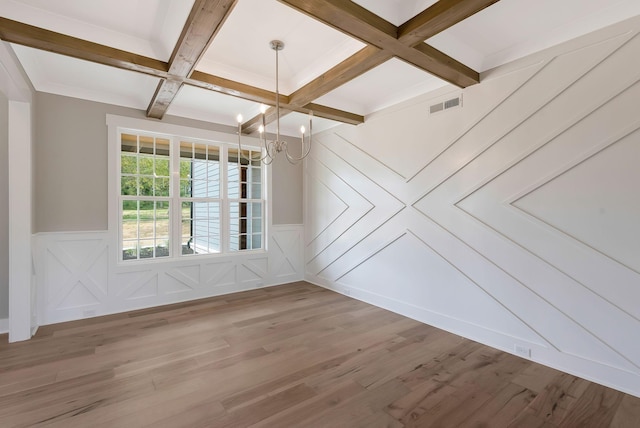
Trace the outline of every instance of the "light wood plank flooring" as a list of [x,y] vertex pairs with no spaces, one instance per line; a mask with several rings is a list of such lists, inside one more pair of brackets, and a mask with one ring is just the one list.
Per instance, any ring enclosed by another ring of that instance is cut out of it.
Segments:
[[64,427],[385,427],[640,427],[640,399],[582,380],[312,285],[303,282],[175,305],[56,325],[41,327],[34,340],[8,345],[6,335],[0,337],[0,427],[47,426]]

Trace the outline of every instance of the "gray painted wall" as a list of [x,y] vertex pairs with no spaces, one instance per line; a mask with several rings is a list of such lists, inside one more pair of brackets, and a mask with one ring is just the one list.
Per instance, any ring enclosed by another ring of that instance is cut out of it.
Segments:
[[8,291],[9,279],[9,242],[8,195],[8,100],[6,96],[0,92],[0,319],[4,319],[8,318],[8,301],[9,295]]
[[302,183],[303,179],[303,162],[293,165],[288,162],[284,156],[279,156],[274,161],[272,167],[272,193],[271,197],[273,209],[273,224],[303,224],[303,208],[302,197],[303,187]]
[[[145,119],[144,111],[44,93],[36,93],[35,116],[36,125],[34,149],[35,155],[35,232],[107,230],[107,130],[105,122],[106,113]],[[273,168],[273,224],[302,224],[302,165],[293,166],[283,162],[275,162]],[[179,125],[232,133],[235,128],[182,118],[168,116],[162,121]]]

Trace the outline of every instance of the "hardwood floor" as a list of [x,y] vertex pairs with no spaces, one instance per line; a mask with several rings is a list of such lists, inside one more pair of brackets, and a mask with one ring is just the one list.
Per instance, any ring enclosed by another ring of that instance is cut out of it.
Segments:
[[640,399],[533,363],[332,292],[303,282],[164,307],[43,327],[32,341],[8,344],[6,335],[0,337],[0,427],[50,426],[67,427],[409,427],[640,427]]

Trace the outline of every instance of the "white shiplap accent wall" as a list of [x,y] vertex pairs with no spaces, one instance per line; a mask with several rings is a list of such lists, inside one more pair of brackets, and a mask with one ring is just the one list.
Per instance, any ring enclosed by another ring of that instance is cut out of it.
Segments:
[[[481,84],[460,91],[444,90],[379,113],[359,127],[343,126],[319,135],[305,170],[305,275],[308,280],[512,353],[516,345],[531,349],[531,359],[640,396],[640,118],[637,111],[640,98],[640,21],[635,19],[488,73]],[[462,93],[465,107],[429,116],[429,105]]]
[[268,251],[219,256],[189,257],[172,261],[115,264],[111,262],[110,252],[118,250],[110,245],[109,231],[44,233],[36,234],[34,259],[36,268],[39,324],[43,325],[208,297],[240,291],[303,280],[303,225],[273,225],[271,229]]

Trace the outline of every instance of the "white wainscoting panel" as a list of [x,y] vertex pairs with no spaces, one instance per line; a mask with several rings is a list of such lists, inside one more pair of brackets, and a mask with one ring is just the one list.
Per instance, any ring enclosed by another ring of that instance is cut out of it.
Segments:
[[[418,99],[370,117],[364,125],[338,127],[317,136],[316,143],[306,163],[305,190],[305,279],[512,353],[516,345],[531,349],[531,359],[640,396],[640,119],[638,104],[640,97],[640,18],[488,73],[481,84],[462,90],[445,89],[428,98]],[[429,105],[463,92],[464,107],[429,116]]]
[[281,225],[272,227],[269,251],[209,257],[187,257],[178,260],[112,265],[109,251],[114,251],[109,244],[110,235],[108,231],[44,233],[34,235],[35,249],[34,258],[37,278],[38,322],[42,325],[173,303],[302,280],[303,276],[303,225]]

